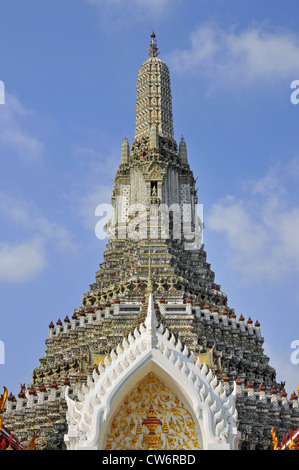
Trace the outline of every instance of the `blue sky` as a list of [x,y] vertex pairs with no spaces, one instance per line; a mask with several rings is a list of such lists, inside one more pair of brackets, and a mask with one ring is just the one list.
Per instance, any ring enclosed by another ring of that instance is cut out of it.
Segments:
[[155,30],[162,60],[166,62],[170,70],[172,87],[175,139],[185,136],[191,168],[198,179],[198,195],[204,209],[204,241],[208,259],[219,283],[237,314],[260,322],[270,363],[277,369],[278,379],[287,381],[286,389],[289,394],[299,386],[299,365],[291,363],[292,342],[299,339],[298,321],[299,299],[299,132],[299,106],[291,103],[291,82],[299,78],[299,34],[297,1],[189,0],[11,0],[0,2],[0,79],[5,83],[5,104],[0,106],[0,296],[0,339],[5,345],[5,364],[0,364],[0,383],[17,395],[20,383],[30,382],[32,371],[44,354],[49,322],[71,315],[94,280],[106,243],[95,237],[95,209],[98,204],[109,201],[113,178],[119,164],[121,145],[125,134],[132,144],[134,132],[136,77],[141,63],[146,60],[151,31]]

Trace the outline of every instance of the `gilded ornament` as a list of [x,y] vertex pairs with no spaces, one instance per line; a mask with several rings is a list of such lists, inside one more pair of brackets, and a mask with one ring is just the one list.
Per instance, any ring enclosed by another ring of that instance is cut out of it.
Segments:
[[3,424],[3,420],[1,416],[1,415],[4,411],[5,404],[7,399],[8,391],[6,387],[2,387],[4,388],[4,392],[1,396],[0,401],[0,431],[1,431]]
[[153,373],[149,373],[130,394],[126,396],[119,408],[110,426],[106,441],[106,450],[132,450],[137,449],[141,450],[160,449],[168,450],[181,449],[200,449],[200,445],[198,441],[198,436],[195,429],[195,424],[191,415],[186,409],[184,405],[170,388],[166,387]]

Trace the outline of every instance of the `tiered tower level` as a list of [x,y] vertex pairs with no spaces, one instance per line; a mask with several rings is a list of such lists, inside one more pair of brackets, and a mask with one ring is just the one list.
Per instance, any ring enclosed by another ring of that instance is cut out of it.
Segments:
[[[17,399],[10,394],[4,419],[7,427],[22,440],[30,438],[34,429],[38,435],[37,446],[49,448],[62,448],[66,408],[64,390],[67,385],[74,397],[80,394],[80,387],[90,386],[93,371],[117,345],[144,320],[146,312],[148,280],[149,272],[156,303],[157,318],[203,362],[207,362],[226,390],[231,389],[236,381],[238,393],[237,404],[242,441],[241,448],[268,448],[271,443],[271,429],[274,425],[277,435],[299,427],[298,396],[294,393],[288,398],[283,385],[276,382],[276,374],[264,352],[260,324],[235,313],[214,277],[201,240],[202,225],[197,214],[198,199],[195,179],[189,165],[185,141],[182,137],[178,146],[174,138],[171,87],[168,67],[159,57],[154,33],[149,50],[150,57],[140,66],[137,79],[135,134],[131,147],[126,137],[121,148],[120,164],[114,180],[112,199],[113,214],[107,226],[109,237],[104,256],[94,282],[83,296],[82,303],[72,314],[50,325],[45,354],[40,360],[39,366],[34,369],[31,383],[23,387]],[[159,211],[160,207],[169,208],[166,219],[162,219]]]

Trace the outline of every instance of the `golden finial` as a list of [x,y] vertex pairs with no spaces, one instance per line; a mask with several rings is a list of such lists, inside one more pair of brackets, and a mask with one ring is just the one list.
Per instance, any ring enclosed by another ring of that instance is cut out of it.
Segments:
[[281,447],[277,437],[274,431],[274,426],[271,430],[271,433],[274,446],[274,450],[281,450]]
[[36,433],[34,430],[33,436],[27,449],[28,450],[34,450],[35,446],[35,442],[37,438]]
[[7,398],[8,392],[6,387],[2,387],[4,388],[4,392],[1,396],[0,401],[0,412],[1,414],[4,410],[5,403]]
[[148,55],[149,53],[150,57],[157,57],[158,53],[159,54],[157,45],[157,41],[155,40],[156,36],[154,32],[154,30],[151,35],[152,40],[151,41],[150,46],[148,50]]
[[4,411],[5,403],[7,398],[8,392],[6,387],[2,387],[4,388],[4,393],[1,395],[0,400],[0,432],[2,428],[3,422],[1,415]]
[[140,422],[138,420],[136,430],[136,434],[142,434],[142,430]]
[[168,434],[169,432],[169,428],[166,420],[167,416],[167,412],[166,415],[164,419],[164,422],[162,426],[162,431],[164,434]]

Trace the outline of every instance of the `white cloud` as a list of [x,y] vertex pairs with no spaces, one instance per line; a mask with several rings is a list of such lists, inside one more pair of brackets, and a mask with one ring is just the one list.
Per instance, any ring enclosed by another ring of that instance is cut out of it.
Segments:
[[72,181],[72,185],[69,193],[67,197],[74,213],[81,220],[83,227],[93,231],[99,218],[95,216],[95,211],[98,205],[103,204],[110,204],[111,200],[113,185],[113,179],[116,173],[117,168],[120,162],[120,153],[121,149],[110,148],[108,152],[101,153],[89,147],[77,147],[72,150],[76,158],[81,160],[83,167],[80,173],[80,180]]
[[98,220],[98,217],[95,216],[95,211],[98,205],[105,204],[111,204],[111,196],[112,194],[111,187],[102,184],[98,184],[97,187],[92,190],[86,194],[82,195],[82,197],[77,199],[78,215],[81,219],[85,228],[93,230],[95,227]]
[[270,83],[279,79],[292,79],[298,75],[299,69],[299,38],[293,32],[285,30],[270,30],[263,26],[252,26],[245,30],[237,31],[233,29],[227,30],[221,28],[214,24],[207,24],[197,28],[191,35],[190,40],[191,44],[189,49],[175,51],[167,58],[178,73],[190,73],[201,74],[211,80],[214,86],[221,79],[222,83],[236,82],[241,86],[250,83],[259,81],[265,83]]
[[228,261],[232,268],[243,276],[247,281],[261,279],[265,276],[272,276],[276,274],[275,264],[279,262],[275,256],[275,261],[269,250],[268,244],[270,235],[267,229],[263,223],[258,224],[251,214],[244,201],[237,201],[234,197],[230,197],[218,202],[213,205],[210,212],[206,217],[206,224],[208,229],[225,234],[225,244]]
[[13,150],[21,160],[27,163],[35,163],[43,159],[44,149],[43,143],[37,138],[31,135],[29,131],[25,130],[24,122],[29,119],[32,114],[32,112],[26,109],[16,97],[6,92],[5,99],[5,104],[0,106],[0,144],[4,150],[9,149]]
[[[299,274],[299,201],[293,199],[290,206],[288,196],[288,186],[292,187],[295,184],[289,173],[290,167],[295,165],[293,161],[284,167],[277,164],[276,171],[271,170],[266,176],[255,182],[246,182],[246,196],[242,199],[229,196],[215,203],[206,217],[206,225],[210,230],[224,234],[224,244],[228,262],[233,269],[240,274],[248,282],[253,282],[265,279],[269,281],[286,280],[290,275]],[[297,177],[293,173],[292,178]]]
[[46,255],[43,241],[39,237],[35,237],[28,241],[17,244],[5,243],[0,243],[0,282],[22,282],[30,280],[33,278],[45,268],[46,264]]
[[[63,253],[74,254],[77,250],[77,246],[68,230],[56,222],[51,222],[44,216],[39,215],[37,209],[33,206],[10,195],[4,193],[0,193],[0,213],[7,226],[9,226],[8,222],[12,223],[11,229],[14,233],[14,237],[21,241],[13,243],[11,242],[0,242],[0,281],[13,282],[24,282],[31,279],[45,268],[47,264],[46,259],[49,252],[50,248]],[[22,241],[29,236],[29,241]]]
[[4,214],[16,223],[19,227],[28,229],[33,232],[39,235],[40,239],[42,239],[46,242],[53,242],[58,249],[69,252],[75,252],[77,248],[76,244],[73,242],[72,237],[68,230],[64,227],[57,223],[49,221],[46,217],[39,214],[36,208],[32,205],[5,193],[0,193],[0,213]]

